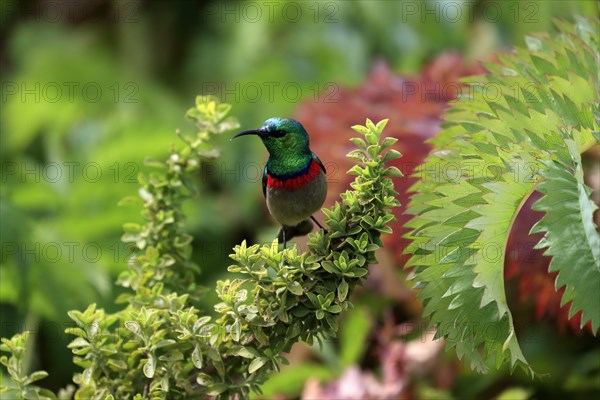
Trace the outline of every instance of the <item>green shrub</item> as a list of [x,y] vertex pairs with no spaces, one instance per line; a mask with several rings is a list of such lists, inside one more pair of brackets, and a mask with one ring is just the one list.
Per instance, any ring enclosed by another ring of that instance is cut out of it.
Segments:
[[[185,232],[182,202],[192,197],[191,179],[201,166],[201,161],[216,157],[218,153],[210,143],[211,137],[238,127],[237,121],[227,117],[230,107],[209,97],[198,97],[195,108],[189,109],[187,116],[194,120],[199,130],[195,137],[181,137],[185,145],[180,151],[174,148],[165,162],[146,160],[156,171],[140,178],[144,225],[125,224],[123,240],[134,244],[139,251],[117,281],[132,291],[116,299],[127,306],[115,314],[107,314],[93,304],[84,311],[72,311],[68,314],[77,326],[66,331],[76,337],[69,346],[73,350],[75,363],[84,370],[73,378],[77,385],[76,398],[114,399],[137,398],[205,398],[210,395],[225,398],[238,394],[246,398],[250,391],[259,391],[259,385],[286,360],[280,354],[298,341],[313,342],[336,336],[338,313],[352,306],[347,295],[366,277],[368,264],[375,263],[374,251],[383,245],[379,236],[392,230],[386,225],[394,219],[390,210],[398,204],[390,177],[401,175],[395,167],[385,168],[384,163],[402,156],[390,148],[398,139],[380,137],[387,121],[352,127],[363,137],[351,140],[359,147],[348,155],[358,163],[348,173],[356,176],[351,190],[341,194],[342,201],[325,212],[329,232],[320,231],[309,236],[308,251],[300,255],[295,247],[279,252],[276,239],[272,244],[247,246],[245,242],[235,247],[230,257],[236,262],[228,270],[238,276],[218,283],[216,290],[221,302],[214,306],[218,317],[212,318],[196,308],[204,290],[196,284],[199,267],[190,261],[193,238]],[[26,340],[25,333],[5,342],[4,350],[12,354],[11,358],[4,357],[16,386],[2,389],[17,397],[29,398],[40,389],[30,384],[46,375],[43,371],[23,376],[20,350],[14,350]],[[138,198],[126,198],[124,204],[139,204]],[[39,395],[53,398],[46,390]]]

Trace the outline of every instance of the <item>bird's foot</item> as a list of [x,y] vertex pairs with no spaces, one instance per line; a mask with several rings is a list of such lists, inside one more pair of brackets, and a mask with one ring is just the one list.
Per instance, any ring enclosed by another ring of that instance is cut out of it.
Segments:
[[319,227],[319,228],[323,230],[325,234],[328,234],[328,230],[323,227],[314,216],[310,215],[312,216],[310,217]]

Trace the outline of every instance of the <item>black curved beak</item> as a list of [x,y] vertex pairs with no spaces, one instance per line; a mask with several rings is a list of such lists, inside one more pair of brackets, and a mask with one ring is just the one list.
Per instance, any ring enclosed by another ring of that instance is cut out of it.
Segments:
[[260,129],[256,129],[248,130],[241,132],[235,135],[231,140],[232,140],[238,137],[246,135],[256,135],[260,137],[262,137],[265,135],[265,131],[261,128]]

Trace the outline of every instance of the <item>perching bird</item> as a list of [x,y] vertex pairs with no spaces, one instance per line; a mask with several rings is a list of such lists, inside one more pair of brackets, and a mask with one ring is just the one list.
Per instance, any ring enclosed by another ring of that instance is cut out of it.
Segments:
[[324,229],[312,214],[318,210],[325,201],[327,190],[326,170],[319,158],[310,150],[308,134],[302,125],[293,119],[285,118],[269,118],[259,129],[243,131],[233,137],[236,138],[245,135],[258,135],[269,152],[269,158],[263,171],[262,184],[269,212],[282,226],[278,235],[280,241],[285,249],[287,240],[295,236],[305,235],[311,231],[313,226],[309,219],[313,219],[320,228]]

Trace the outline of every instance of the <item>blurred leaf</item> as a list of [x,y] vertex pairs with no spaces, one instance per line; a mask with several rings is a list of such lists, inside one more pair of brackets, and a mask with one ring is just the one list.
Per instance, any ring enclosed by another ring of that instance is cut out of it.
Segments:
[[360,363],[368,344],[367,338],[371,329],[371,323],[369,319],[369,314],[365,308],[357,307],[348,312],[343,321],[340,331],[340,367],[343,369],[353,364]]
[[519,387],[515,387],[513,388],[508,388],[498,395],[497,400],[526,400],[530,398],[532,394],[532,390]]
[[316,378],[320,380],[327,380],[333,378],[333,373],[330,369],[319,364],[311,363],[305,363],[286,367],[276,374],[273,374],[270,379],[261,386],[262,395],[253,395],[252,398],[257,399],[269,399],[274,397],[279,394],[290,396],[298,396],[301,392],[304,385],[309,378]]

